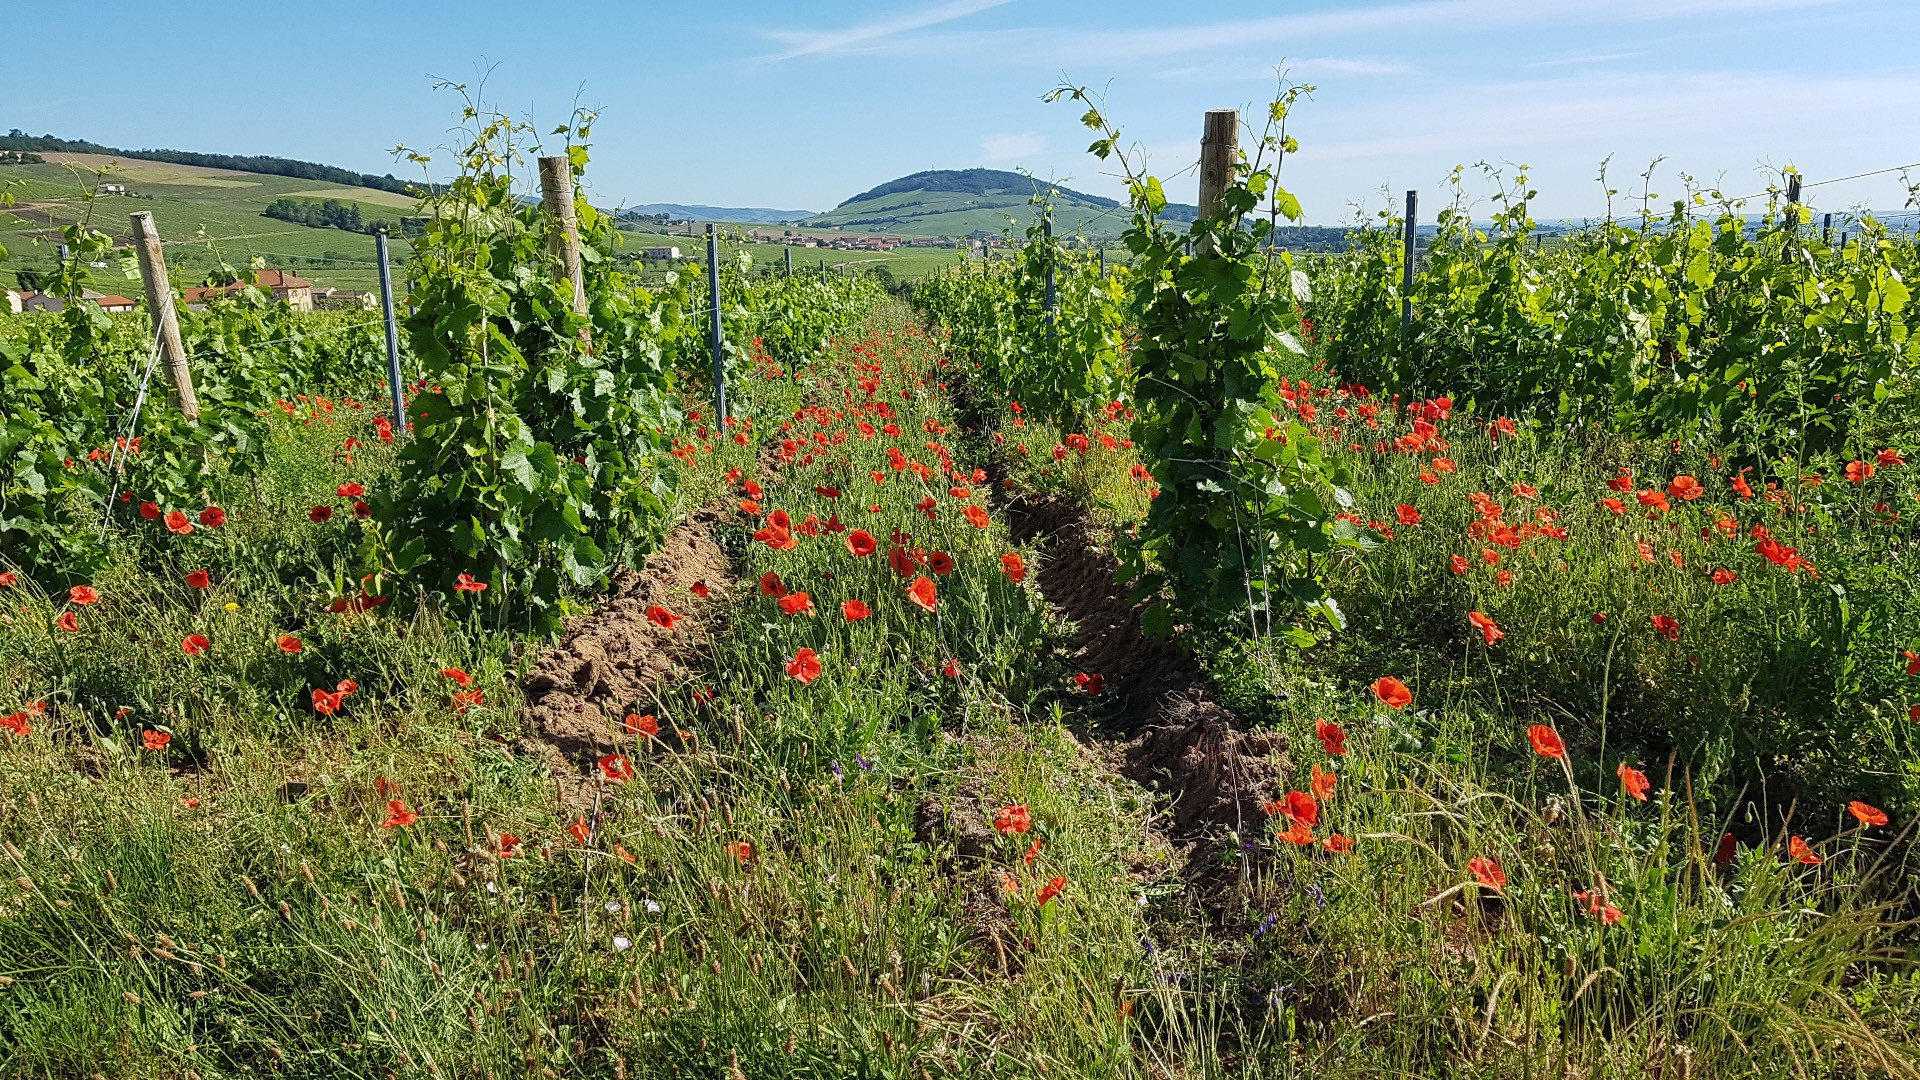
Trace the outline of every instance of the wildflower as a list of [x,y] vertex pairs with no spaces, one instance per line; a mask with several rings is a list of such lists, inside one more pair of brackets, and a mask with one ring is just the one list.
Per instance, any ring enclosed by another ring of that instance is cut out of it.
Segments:
[[15,712],[0,718],[0,727],[4,727],[11,732],[14,737],[24,738],[31,734],[31,729],[28,714],[24,712]]
[[450,704],[457,715],[463,715],[473,707],[486,704],[483,690],[474,689],[456,691],[451,695]]
[[1456,465],[1451,459],[1443,457],[1434,458],[1431,464],[1432,469],[1437,472],[1451,474],[1456,472]]
[[332,716],[337,714],[342,704],[346,694],[335,691],[329,691],[322,688],[314,688],[311,692],[313,709],[316,714],[324,716]]
[[780,609],[785,615],[794,616],[812,613],[815,609],[809,595],[805,592],[793,592],[778,598],[777,602]]
[[189,516],[181,511],[176,510],[168,512],[165,516],[165,524],[168,530],[174,534],[184,536],[192,534],[195,530],[195,526]]
[[1314,796],[1305,792],[1289,791],[1281,803],[1282,813],[1291,820],[1310,826],[1317,824],[1318,804]]
[[475,680],[468,672],[456,667],[448,667],[440,670],[440,674],[461,687],[470,687]]
[[824,668],[814,650],[803,646],[785,666],[786,673],[803,685],[809,685],[818,678]]
[[927,558],[927,566],[936,576],[945,576],[953,572],[955,564],[951,556],[943,552],[934,552]]
[[1322,719],[1316,721],[1316,735],[1320,740],[1325,752],[1331,756],[1343,756],[1346,752],[1346,732],[1336,723]]
[[162,751],[168,746],[172,739],[171,733],[149,729],[144,731],[142,737],[144,749],[151,751]]
[[1871,462],[1856,460],[1848,463],[1845,469],[1845,476],[1848,481],[1857,485],[1863,483],[1874,476],[1877,470],[1877,466]]
[[1036,906],[1043,907],[1059,895],[1065,888],[1067,880],[1064,876],[1056,876],[1048,881],[1039,891],[1036,895]]
[[138,508],[139,515],[144,519],[150,521],[160,519],[161,513],[156,503],[150,501],[143,501]]
[[978,529],[985,529],[990,525],[989,517],[985,510],[976,505],[968,505],[961,511],[968,522]]
[[597,762],[599,770],[606,779],[618,783],[630,780],[636,775],[630,761],[620,754],[608,754],[600,757]]
[[99,593],[90,586],[82,585],[77,585],[70,588],[69,593],[69,601],[76,605],[85,606],[99,603]]
[[1905,464],[1905,460],[1899,451],[1895,449],[1889,448],[1878,451],[1876,455],[1876,463],[1882,467],[1891,467]]
[[0,587],[10,588],[17,586],[17,576],[15,572],[10,571],[0,572]]
[[1003,573],[1011,583],[1018,584],[1023,582],[1026,572],[1026,566],[1023,559],[1018,553],[1008,552],[999,557]]
[[768,571],[762,575],[759,580],[760,590],[763,596],[778,598],[786,595],[788,589],[778,574],[772,571]]
[[1496,580],[1498,585],[1503,588],[1510,587],[1513,580],[1513,575],[1510,570],[1502,569],[1496,576]]
[[859,529],[849,531],[844,541],[849,551],[856,557],[865,557],[874,554],[877,549],[877,541],[869,532]]
[[1651,615],[1651,620],[1653,627],[1670,641],[1677,642],[1680,635],[1680,624],[1672,617],[1662,614]]
[[1732,862],[1737,854],[1737,840],[1732,832],[1724,832],[1718,844],[1712,861],[1719,866]]
[[659,605],[651,605],[646,610],[646,617],[654,624],[670,631],[674,629],[676,625],[683,617]]
[[1042,849],[1043,843],[1042,838],[1036,835],[1033,839],[1023,857],[1023,865],[1030,865],[1034,864]]
[[310,509],[308,516],[310,521],[317,524],[326,522],[331,518],[333,511],[330,506],[322,505],[316,505]]
[[695,596],[704,599],[710,597],[710,589],[703,580],[697,580],[690,588],[690,592]]
[[653,738],[658,736],[660,728],[657,718],[651,714],[640,715],[628,714],[623,721],[623,725],[628,734]]
[[62,630],[70,632],[77,632],[79,628],[74,611],[66,611],[56,621],[56,625]]
[[1452,572],[1457,575],[1467,573],[1470,567],[1469,561],[1463,556],[1458,554],[1452,555],[1450,564]]
[[1737,574],[1727,568],[1716,568],[1711,575],[1711,580],[1716,584],[1724,586],[1734,583],[1737,579]]
[[1858,800],[1848,802],[1847,810],[1863,825],[1871,827],[1888,825],[1890,819],[1884,811]]
[[575,822],[568,826],[567,831],[578,844],[587,844],[591,836],[591,831],[583,817],[577,817]]
[[202,634],[195,633],[189,635],[182,640],[181,646],[182,652],[189,656],[195,656],[204,655],[210,648],[210,640]]
[[1078,688],[1091,696],[1099,696],[1104,688],[1104,676],[1100,673],[1093,673],[1079,672],[1071,679]]
[[1755,496],[1749,483],[1743,475],[1735,475],[1730,477],[1730,484],[1742,499],[1751,499]]
[[1789,857],[1805,865],[1818,865],[1824,861],[1823,857],[1816,853],[1811,848],[1800,836],[1795,835],[1790,837],[1788,851]]
[[387,802],[388,814],[380,827],[390,829],[411,826],[418,820],[418,813],[407,807],[403,799],[393,799]]
[[1647,793],[1650,789],[1650,782],[1645,773],[1628,765],[1623,761],[1617,766],[1616,773],[1620,780],[1626,793],[1635,799],[1643,802],[1647,800]]
[[1317,763],[1312,766],[1310,786],[1311,792],[1315,799],[1322,802],[1328,802],[1332,799],[1338,780],[1338,775],[1331,771],[1322,771]]
[[1621,500],[1611,497],[1600,499],[1600,504],[1610,510],[1614,515],[1618,516],[1624,514],[1626,509],[1624,504]]
[[1407,504],[1398,504],[1396,508],[1396,520],[1402,526],[1407,527],[1418,526],[1421,522],[1421,515],[1417,508]]
[[1906,661],[1905,673],[1909,677],[1920,676],[1920,654],[1907,649],[1903,654]]
[[1705,489],[1694,476],[1682,474],[1674,477],[1665,490],[1667,494],[1683,501],[1693,501],[1705,495]]
[[1390,676],[1386,676],[1378,679],[1371,684],[1371,689],[1380,702],[1395,710],[1402,710],[1413,701],[1410,690],[1399,680]]
[[1030,811],[1026,804],[1012,804],[1003,808],[993,821],[994,828],[1003,835],[1024,834],[1030,831],[1033,825]]
[[1634,490],[1635,486],[1633,475],[1629,470],[1621,469],[1618,475],[1606,481],[1606,486],[1615,492],[1624,493]]
[[336,496],[343,498],[356,499],[364,495],[366,490],[362,484],[355,482],[347,482],[338,486],[336,490]]
[[1003,871],[1001,874],[1001,882],[1004,890],[1010,894],[1018,894],[1020,887],[1019,881],[1011,874]]
[[1638,503],[1649,508],[1652,513],[1657,514],[1666,512],[1670,509],[1670,505],[1665,494],[1656,490],[1648,489],[1637,493],[1635,497]]
[[1507,883],[1507,878],[1498,860],[1490,857],[1476,856],[1468,861],[1468,870],[1479,884],[1489,889],[1502,890]]
[[218,528],[226,523],[227,517],[225,511],[216,506],[208,506],[198,516],[198,520],[201,525],[210,528]]
[[1540,756],[1563,761],[1566,755],[1564,741],[1551,726],[1543,724],[1535,724],[1528,727],[1527,735],[1535,753]]
[[1482,632],[1485,643],[1489,648],[1505,636],[1504,631],[1491,619],[1478,611],[1471,611],[1468,617],[1470,624],[1477,628]]
[[1537,497],[1538,493],[1537,489],[1522,482],[1516,482],[1512,487],[1512,491],[1515,496],[1522,498],[1531,499]]
[[1323,848],[1331,854],[1341,854],[1351,851],[1354,845],[1354,840],[1344,835],[1334,832],[1323,841]]
[[197,570],[187,574],[185,578],[186,583],[191,587],[199,589],[205,589],[210,587],[210,574],[204,570]]
[[502,859],[514,857],[519,854],[522,846],[522,840],[513,834],[503,832],[499,835],[497,844],[496,853]]
[[753,858],[754,850],[752,845],[745,841],[735,841],[727,844],[724,849],[726,853],[734,857],[738,864],[744,865]]
[[922,575],[915,578],[906,591],[907,598],[917,606],[928,612],[934,612],[937,607],[937,588],[932,579]]
[[478,593],[487,590],[489,586],[487,582],[480,582],[475,580],[470,573],[462,572],[457,577],[454,587],[455,591],[460,592]]
[[954,658],[949,658],[942,667],[942,676],[949,678],[956,678],[960,677],[961,669],[959,662]]
[[1293,845],[1300,846],[1311,844],[1314,839],[1310,825],[1295,819],[1290,819],[1289,827],[1276,834],[1277,839]]
[[862,620],[871,616],[871,609],[862,601],[855,599],[842,602],[841,608],[844,619],[849,622]]

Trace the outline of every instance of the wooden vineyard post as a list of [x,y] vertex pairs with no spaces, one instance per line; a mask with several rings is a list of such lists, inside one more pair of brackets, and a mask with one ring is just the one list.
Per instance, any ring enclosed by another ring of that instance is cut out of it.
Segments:
[[1238,110],[1209,110],[1205,115],[1199,170],[1199,213],[1203,218],[1218,215],[1222,196],[1235,179],[1239,117]]
[[727,416],[726,375],[718,262],[717,227],[710,223],[707,227],[707,263],[710,307],[709,318],[710,340],[714,369],[716,417],[720,430],[724,433]]
[[[550,250],[560,262],[555,272],[555,280],[572,283],[572,309],[578,316],[588,315],[570,159],[564,155],[539,157],[538,164],[544,205],[554,224],[549,239]],[[590,341],[590,329],[584,326],[579,333],[583,342]]]
[[1411,330],[1413,307],[1411,296],[1414,283],[1416,251],[1417,191],[1409,190],[1406,194],[1406,205],[1404,229],[1404,260],[1402,290],[1402,332],[1403,336]]
[[130,215],[147,307],[154,324],[177,407],[188,421],[198,421],[199,408],[178,325],[177,316],[161,244],[151,211],[138,211]]
[[395,311],[393,302],[387,232],[383,229],[376,232],[376,249],[384,318],[385,338],[393,415],[397,434],[404,439],[408,430],[405,408],[405,393],[399,355]]

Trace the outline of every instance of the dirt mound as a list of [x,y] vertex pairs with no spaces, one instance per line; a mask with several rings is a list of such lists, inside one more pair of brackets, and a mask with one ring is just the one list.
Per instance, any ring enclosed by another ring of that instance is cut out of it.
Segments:
[[[558,776],[571,776],[591,767],[594,759],[618,745],[620,718],[631,709],[647,713],[648,687],[677,669],[717,631],[718,602],[701,602],[689,591],[696,582],[704,582],[717,599],[728,594],[734,579],[731,562],[712,535],[722,513],[717,506],[708,506],[671,530],[640,571],[628,573],[617,596],[590,614],[571,621],[560,645],[542,654],[523,682],[529,731],[521,749],[551,758]],[[648,619],[646,610],[655,604],[685,617],[671,632]]]
[[1281,783],[1289,772],[1287,737],[1272,731],[1244,731],[1233,714],[1218,703],[1206,673],[1190,656],[1146,636],[1139,626],[1139,607],[1128,603],[1128,588],[1117,579],[1118,561],[1101,547],[1085,509],[1062,499],[1016,497],[1002,509],[1016,540],[1040,543],[1042,557],[1037,579],[1041,592],[1075,625],[1070,644],[1072,665],[1106,680],[1101,699],[1132,737],[1116,749],[1119,771],[1169,798],[1169,840],[1189,843],[1230,830],[1256,829],[1265,818],[1261,805],[1282,793]]
[[950,796],[928,795],[915,808],[916,839],[936,853],[942,871],[958,883],[962,898],[962,926],[990,957],[996,971],[1006,976],[1019,973],[1019,933],[1006,904],[1006,894],[1001,882],[1002,869],[996,862],[997,836],[988,819],[993,809],[976,780],[964,783]]

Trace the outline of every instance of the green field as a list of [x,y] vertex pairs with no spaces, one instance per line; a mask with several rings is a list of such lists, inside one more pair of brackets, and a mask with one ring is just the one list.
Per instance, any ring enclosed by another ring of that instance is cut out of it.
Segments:
[[[168,245],[167,257],[176,285],[193,283],[223,262],[243,268],[256,258],[266,267],[292,270],[319,285],[353,289],[377,288],[374,237],[332,229],[317,229],[268,218],[261,213],[276,197],[335,199],[359,205],[363,217],[395,219],[412,211],[412,199],[395,193],[303,179],[90,155],[46,153],[46,164],[0,165],[0,184],[6,184],[17,205],[0,213],[0,243],[11,255],[0,267],[0,282],[13,288],[18,271],[51,269],[58,227],[91,213],[91,223],[118,237],[130,236],[129,214],[149,210]],[[89,207],[82,195],[95,184],[94,170],[111,168],[104,182],[124,184],[129,194],[102,196]],[[397,238],[392,245],[396,263],[406,259],[407,244]],[[137,296],[137,279],[121,291]],[[113,287],[102,279],[103,292]]]

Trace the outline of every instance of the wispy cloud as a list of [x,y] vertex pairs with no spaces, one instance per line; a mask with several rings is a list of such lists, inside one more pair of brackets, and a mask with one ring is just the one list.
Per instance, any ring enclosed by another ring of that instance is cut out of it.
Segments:
[[872,51],[885,41],[1006,4],[1011,0],[951,0],[951,2],[917,13],[851,27],[823,31],[785,30],[769,31],[767,36],[786,45],[785,51],[762,58],[771,62],[807,56]]
[[984,162],[1003,162],[1036,156],[1044,152],[1048,144],[1045,136],[1029,133],[995,135],[984,140],[981,145]]
[[1549,59],[1530,63],[1525,66],[1534,69],[1564,66],[1606,63],[1649,55],[1647,50],[1634,51]]
[[[1383,77],[1415,74],[1419,68],[1408,62],[1367,57],[1320,56],[1288,60],[1278,67],[1290,78],[1357,77]],[[1156,73],[1159,78],[1176,82],[1197,83],[1244,82],[1261,79],[1272,80],[1276,75],[1276,64],[1193,64],[1164,69]]]

